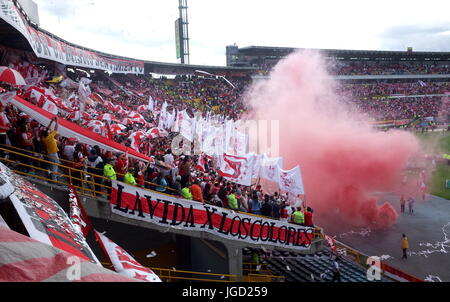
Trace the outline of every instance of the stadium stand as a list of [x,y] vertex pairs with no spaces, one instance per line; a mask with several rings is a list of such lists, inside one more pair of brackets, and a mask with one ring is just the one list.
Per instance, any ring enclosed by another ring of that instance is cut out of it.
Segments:
[[[90,191],[94,197],[109,198],[111,187],[111,177],[103,168],[110,162],[118,178],[141,187],[175,196],[183,195],[182,189],[197,190],[193,202],[202,202],[225,208],[231,208],[229,202],[231,194],[237,198],[237,211],[275,219],[288,218],[293,211],[285,194],[264,194],[260,188],[237,185],[225,180],[218,172],[216,160],[205,156],[184,157],[171,155],[171,142],[175,134],[160,128],[162,107],[166,102],[168,112],[187,110],[188,116],[200,111],[203,117],[218,116],[238,120],[247,110],[242,97],[254,77],[261,74],[266,75],[275,63],[294,49],[251,47],[241,51],[249,57],[247,62],[241,61],[245,56],[240,56],[227,67],[181,66],[174,64],[143,62],[144,74],[120,74],[60,64],[36,57],[24,41],[12,40],[9,25],[2,21],[0,29],[6,33],[8,45],[1,45],[2,64],[17,70],[29,83],[21,88],[1,83],[2,101],[0,108],[2,132],[0,146],[1,160],[19,174],[64,186],[73,183],[81,192]],[[407,125],[419,119],[428,119],[433,124],[442,112],[448,110],[449,77],[433,81],[426,76],[418,80],[407,79],[407,75],[449,75],[450,68],[441,53],[370,52],[334,50],[324,52],[329,59],[340,58],[338,63],[331,66],[333,75],[346,76],[376,75],[382,77],[373,81],[356,78],[341,83],[338,93],[347,96],[346,100],[356,104],[359,109],[379,121],[406,120]],[[120,145],[130,148],[152,160],[147,164],[134,158],[128,158],[91,144],[81,143],[75,139],[51,134],[47,128],[8,102],[15,95],[40,108],[53,109],[57,115]],[[321,252],[311,255],[282,251],[273,251],[270,256],[260,249],[261,262],[273,275],[282,276],[289,282],[331,281],[333,252],[326,248]],[[341,256],[341,281],[354,282],[367,281],[366,269]],[[427,56],[440,59],[439,63],[414,62],[400,63],[404,55],[419,61]],[[227,80],[198,74],[198,69],[226,76]],[[374,64],[376,58],[389,58],[399,61],[383,64]],[[387,75],[406,76],[396,82],[382,78]],[[372,63],[351,62],[355,58],[370,57]],[[156,78],[149,76],[150,72],[172,75]],[[268,52],[267,61],[255,58]],[[147,110],[150,96],[154,110]],[[244,249],[244,256],[251,256],[251,250]],[[147,133],[137,140],[139,130]],[[282,210],[287,210],[287,217],[281,217]],[[86,104],[80,101],[82,94]]]

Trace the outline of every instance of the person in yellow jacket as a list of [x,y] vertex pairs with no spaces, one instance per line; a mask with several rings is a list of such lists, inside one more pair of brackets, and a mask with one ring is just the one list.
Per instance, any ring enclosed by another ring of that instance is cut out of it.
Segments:
[[409,249],[409,244],[408,239],[404,233],[402,236],[402,246],[403,254],[402,259],[407,259],[407,249]]
[[107,160],[105,165],[104,168],[104,176],[106,177],[111,181],[117,180],[117,175],[112,164]]
[[305,221],[304,217],[304,213],[301,210],[301,208],[299,208],[292,214],[293,218],[293,221],[295,224],[304,225]]
[[185,187],[181,190],[182,199],[183,198],[188,200],[192,200],[192,192],[191,194],[189,186]]
[[129,168],[128,173],[127,172],[124,176],[124,182],[127,184],[135,186],[137,185],[137,183],[134,176],[134,168],[130,167],[132,168]]
[[234,191],[231,191],[229,195],[227,196],[228,204],[230,208],[230,209],[238,211],[238,201],[237,199]]
[[107,191],[109,196],[111,194],[111,190],[112,182],[113,181],[117,180],[117,175],[112,164],[110,159],[105,159],[105,164],[103,169],[103,173],[104,175],[108,180],[105,181],[105,185],[107,186]]

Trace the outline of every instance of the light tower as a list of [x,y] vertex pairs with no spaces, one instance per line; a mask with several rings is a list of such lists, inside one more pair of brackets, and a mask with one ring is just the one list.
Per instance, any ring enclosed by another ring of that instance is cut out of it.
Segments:
[[179,0],[179,10],[180,14],[179,19],[176,20],[176,34],[177,58],[181,59],[181,64],[190,64],[190,60],[189,33],[188,11],[187,0]]

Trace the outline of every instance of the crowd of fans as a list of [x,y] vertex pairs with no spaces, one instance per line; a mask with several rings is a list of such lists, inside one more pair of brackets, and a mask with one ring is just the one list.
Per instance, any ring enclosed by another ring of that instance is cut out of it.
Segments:
[[450,91],[450,82],[431,82],[415,81],[417,82],[399,83],[381,83],[359,84],[343,84],[338,87],[337,93],[345,97],[347,101],[358,108],[362,112],[367,114],[376,120],[385,121],[424,118],[437,118],[439,114],[448,112]]
[[[198,156],[176,156],[170,151],[174,132],[162,137],[142,139],[139,145],[139,151],[151,157],[154,161],[146,163],[127,157],[123,154],[106,151],[96,146],[91,146],[78,142],[76,138],[65,138],[57,135],[58,117],[51,121],[49,125],[41,125],[10,104],[0,108],[4,133],[2,144],[17,148],[22,155],[11,152],[8,156],[9,163],[15,162],[15,168],[27,174],[38,174],[42,169],[47,170],[47,177],[61,183],[67,176],[67,171],[57,164],[61,163],[77,170],[71,170],[70,180],[76,187],[88,187],[98,193],[109,195],[111,181],[120,180],[126,183],[147,188],[199,202],[304,225],[313,226],[311,208],[292,207],[288,195],[276,192],[272,194],[264,193],[261,186],[256,184],[250,187],[242,186],[226,180],[218,174],[216,159],[203,155],[205,164],[201,168],[197,164],[199,160]],[[178,110],[186,109],[223,115],[236,119],[246,109],[239,99],[246,80],[233,81],[234,89],[227,83],[214,79],[180,77],[176,79],[148,79],[127,75],[120,75],[110,79],[92,77],[91,90],[128,112],[146,104],[148,100],[140,95],[151,95],[159,106],[165,101]],[[129,146],[131,142],[129,135],[135,131],[154,127],[157,123],[158,108],[155,112],[140,111],[145,124],[138,122],[128,125],[124,131],[109,137],[118,142]],[[95,119],[99,114],[111,112],[105,102],[87,105],[83,118],[74,122],[86,127],[86,120]],[[66,98],[73,92],[56,84],[43,83],[39,84],[41,88],[48,88],[58,97]],[[26,87],[16,88],[5,86],[7,91],[16,90],[18,95],[31,102],[36,103],[26,91]],[[42,158],[50,162],[33,161],[29,155]],[[59,118],[66,118],[71,113],[65,112]],[[115,113],[119,120],[127,115]]]
[[356,106],[361,111],[380,121],[388,121],[408,119],[409,120],[427,117],[437,117],[442,109],[443,103],[442,97],[411,97],[407,98],[395,98],[354,100],[352,101]]
[[[230,78],[231,83],[216,77],[190,76],[178,76],[172,79],[129,75],[116,75],[110,76],[100,73],[87,74],[78,70],[73,70],[66,75],[76,84],[86,75],[91,79],[90,88],[95,95],[77,118],[69,107],[80,106],[77,102],[78,84],[73,87],[56,83],[49,83],[44,80],[33,85],[66,102],[68,109],[59,111],[60,118],[65,118],[151,157],[153,162],[146,163],[102,150],[97,146],[90,146],[80,143],[74,138],[65,138],[57,136],[58,119],[52,120],[50,125],[41,125],[11,105],[0,105],[0,144],[12,146],[46,159],[50,163],[34,162],[29,157],[11,154],[9,159],[23,162],[19,169],[28,174],[36,173],[34,166],[47,169],[49,177],[56,181],[63,171],[57,164],[64,160],[64,164],[76,169],[71,180],[75,186],[81,187],[89,184],[85,180],[90,178],[95,191],[110,194],[107,188],[113,180],[119,179],[127,183],[175,195],[198,202],[206,203],[231,209],[312,226],[312,209],[291,207],[290,197],[286,194],[265,194],[257,184],[247,187],[230,182],[218,175],[216,159],[203,155],[204,167],[198,167],[199,156],[174,156],[171,151],[172,140],[176,133],[169,133],[155,137],[144,137],[136,143],[131,136],[138,131],[146,131],[158,126],[158,116],[165,101],[168,105],[168,111],[185,110],[192,116],[196,112],[213,115],[219,115],[237,120],[247,110],[241,96],[250,82],[250,78]],[[400,95],[416,95],[443,94],[448,91],[448,82],[419,82],[412,83],[343,84],[338,92],[344,95],[351,95],[351,100],[358,108],[379,120],[411,119],[419,117],[437,116],[443,105],[442,97],[394,97]],[[19,96],[37,105],[43,106],[25,87],[2,86],[8,91],[16,90]],[[89,124],[105,113],[113,114],[117,121],[105,123],[98,128]],[[153,111],[142,109],[148,102],[148,96],[152,97],[156,105]],[[47,71],[33,66],[34,79],[40,73],[47,75]],[[123,129],[111,132],[112,126],[123,123]],[[443,71],[442,67],[425,68],[428,72]],[[369,72],[377,74],[377,70],[367,67]],[[419,73],[422,69],[413,69]],[[130,113],[137,116],[130,118]]]
[[338,87],[338,92],[341,94],[351,95],[356,98],[367,98],[384,96],[407,95],[433,95],[444,94],[448,92],[450,93],[450,82],[432,82],[414,81],[416,82],[401,83],[389,83],[383,82],[379,83],[351,84],[343,84]]
[[442,64],[426,64],[421,62],[413,63],[401,63],[391,62],[387,63],[373,62],[339,62],[330,69],[332,75],[401,75],[424,74],[450,74],[450,65]]
[[[353,76],[376,75],[415,75],[419,74],[423,75],[434,74],[450,74],[450,65],[446,64],[431,64],[420,62],[411,63],[381,62],[356,62],[328,61],[328,71],[330,75],[339,76]],[[271,70],[277,63],[277,61],[267,61],[265,62],[256,64],[258,68],[258,74],[262,76],[267,76]]]

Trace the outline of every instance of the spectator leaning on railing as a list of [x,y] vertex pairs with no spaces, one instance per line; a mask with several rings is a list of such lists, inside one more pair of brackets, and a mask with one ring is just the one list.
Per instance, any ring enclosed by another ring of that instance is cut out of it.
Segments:
[[[56,164],[60,164],[58,153],[59,151],[55,137],[57,135],[58,125],[58,118],[56,115],[50,122],[46,129],[42,130],[42,141],[45,147],[49,161],[50,161]],[[51,165],[51,169],[52,173],[51,176],[54,181],[58,179],[58,165]],[[55,123],[54,129],[50,132],[49,132],[53,123]]]

